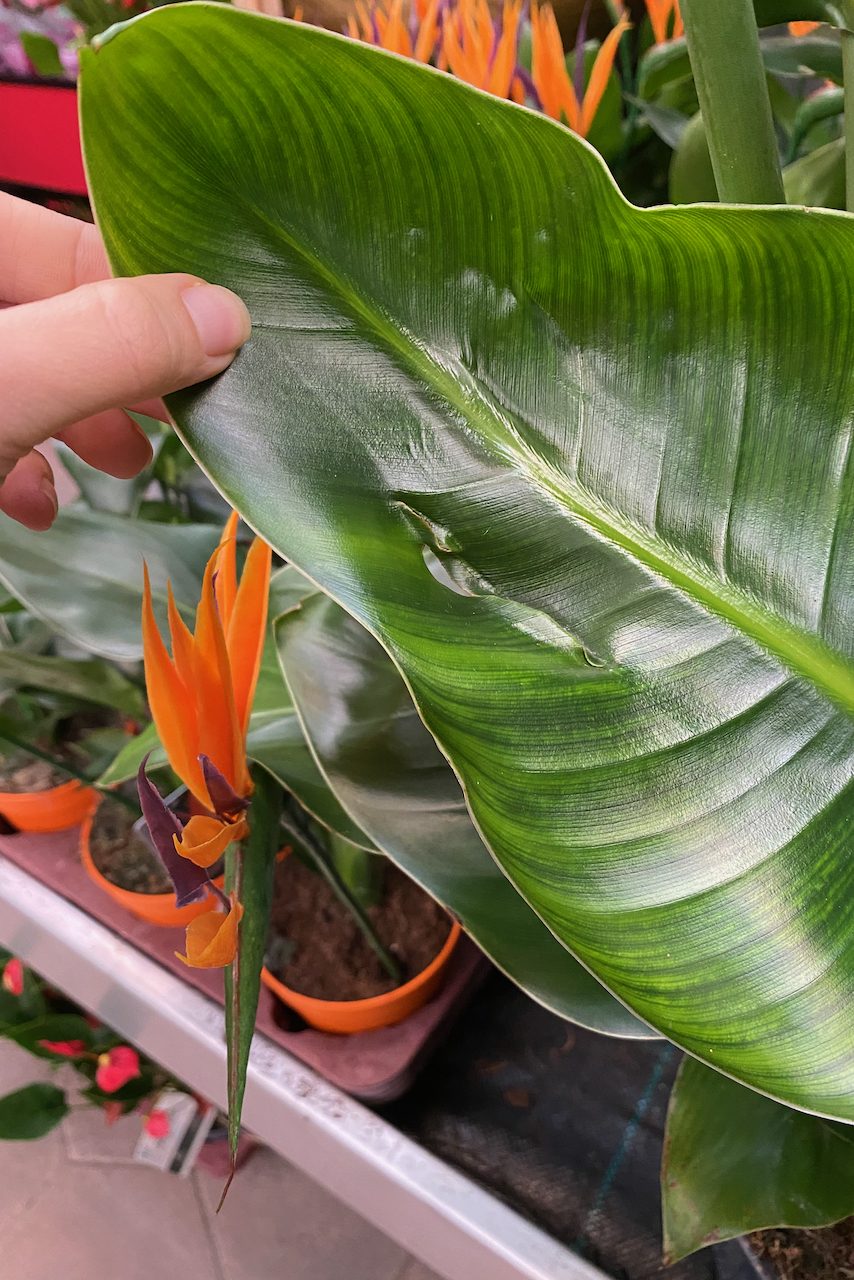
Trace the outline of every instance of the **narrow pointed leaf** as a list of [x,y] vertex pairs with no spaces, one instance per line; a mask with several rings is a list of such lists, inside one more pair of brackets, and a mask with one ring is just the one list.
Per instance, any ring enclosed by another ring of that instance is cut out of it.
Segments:
[[[168,397],[171,411],[194,453],[253,527],[379,638],[405,675],[422,718],[457,771],[479,830],[512,883],[582,962],[635,1013],[700,1058],[789,1104],[854,1120],[854,863],[849,855],[854,802],[854,309],[854,222],[848,215],[783,208],[635,209],[623,200],[597,156],[563,127],[432,70],[329,33],[215,5],[160,8],[120,30],[97,54],[83,50],[83,116],[89,177],[108,250],[119,273],[183,269],[238,290],[250,308],[253,336],[218,380]],[[429,572],[425,546],[468,594],[460,595]]]
[[226,857],[226,891],[236,890],[245,910],[239,928],[237,955],[233,964],[226,969],[226,1027],[228,1058],[228,1128],[232,1164],[236,1157],[242,1106],[248,1061],[260,990],[260,978],[271,912],[276,854],[280,846],[279,823],[282,801],[282,787],[264,770],[256,765],[250,771],[255,787],[248,815],[250,834],[242,846],[232,845]]
[[144,717],[145,712],[143,695],[138,687],[113,666],[101,659],[79,660],[22,653],[13,649],[0,650],[0,678],[17,686],[29,686],[61,693],[110,707],[131,717]]
[[665,1253],[672,1262],[705,1245],[769,1227],[821,1227],[854,1213],[854,1127],[797,1111],[761,1095],[686,1057],[683,1061],[670,1098],[662,1173],[662,1194]]
[[377,641],[339,606],[318,592],[275,623],[279,655],[306,733],[326,778],[345,808],[397,864],[454,913],[487,955],[531,996],[562,1016],[606,1034],[642,1038],[654,1035],[592,977],[553,936],[501,872],[473,825],[458,781],[417,714],[402,677]]

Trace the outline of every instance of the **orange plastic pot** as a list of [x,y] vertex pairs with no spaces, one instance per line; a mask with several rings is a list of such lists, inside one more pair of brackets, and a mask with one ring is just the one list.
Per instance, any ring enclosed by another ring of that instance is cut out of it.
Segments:
[[68,782],[41,792],[25,793],[0,792],[0,814],[22,832],[42,833],[60,831],[80,824],[97,806],[99,795],[93,788],[84,786],[79,780],[73,779]]
[[454,922],[450,933],[442,949],[430,964],[411,980],[392,991],[375,997],[351,1001],[329,1001],[306,996],[291,990],[273,976],[266,968],[262,968],[262,982],[286,1004],[300,1014],[311,1027],[321,1031],[342,1034],[350,1034],[372,1030],[399,1023],[422,1007],[438,990],[448,963],[461,933],[460,925]]
[[217,900],[211,892],[205,900],[179,909],[176,905],[174,892],[166,894],[144,894],[126,890],[112,883],[98,870],[91,856],[90,837],[94,814],[89,814],[81,827],[80,847],[81,859],[84,867],[92,881],[115,901],[139,918],[153,924],[169,927],[185,926],[193,919],[217,907]]

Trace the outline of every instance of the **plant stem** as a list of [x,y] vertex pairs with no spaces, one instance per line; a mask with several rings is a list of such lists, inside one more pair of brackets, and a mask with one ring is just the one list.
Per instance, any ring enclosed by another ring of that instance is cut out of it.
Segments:
[[283,813],[279,823],[289,838],[296,841],[309,857],[318,873],[326,882],[342,904],[348,910],[370,946],[391,978],[399,985],[402,981],[399,966],[378,938],[367,916],[311,832],[297,824],[288,813]]
[[844,119],[846,178],[846,207],[849,212],[854,212],[854,33],[844,28],[841,33],[843,69],[843,85],[845,110]]
[[682,0],[681,8],[688,48],[708,141],[720,202],[742,204],[785,204],[777,143],[752,0]]
[[[93,782],[84,774],[64,761],[15,736],[4,729],[0,733],[0,740],[5,741],[77,779],[89,787],[94,787]],[[120,792],[109,790],[110,798],[121,804],[139,817],[141,812],[140,807],[127,797],[123,796]]]

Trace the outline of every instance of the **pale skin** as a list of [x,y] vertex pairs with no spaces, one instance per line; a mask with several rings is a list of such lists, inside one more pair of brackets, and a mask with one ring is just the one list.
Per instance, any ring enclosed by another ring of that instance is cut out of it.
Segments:
[[232,292],[183,273],[112,279],[100,235],[93,226],[0,193],[0,510],[33,530],[47,530],[56,515],[57,501],[50,464],[34,447],[52,438],[60,439],[89,464],[115,477],[130,478],[151,461],[149,440],[124,410],[129,408],[166,421],[161,396],[224,371],[250,333],[250,324],[245,305]]

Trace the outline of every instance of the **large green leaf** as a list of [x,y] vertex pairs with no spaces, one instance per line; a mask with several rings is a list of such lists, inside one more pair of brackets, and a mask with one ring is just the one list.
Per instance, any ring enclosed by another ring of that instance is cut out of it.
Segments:
[[506,879],[477,834],[456,777],[418,717],[403,679],[376,639],[334,602],[318,592],[275,624],[281,661],[308,738],[328,781],[344,807],[385,853],[453,912],[490,958],[534,998],[568,1019],[608,1034],[642,1038],[654,1034],[627,1011],[563,948]]
[[[226,373],[207,385],[170,396],[170,409],[194,452],[247,520],[382,641],[405,675],[422,717],[457,771],[479,829],[513,884],[585,965],[640,1016],[700,1058],[792,1105],[854,1119],[854,863],[848,854],[854,805],[854,634],[854,364],[854,224],[846,214],[727,207],[639,210],[624,202],[596,154],[560,125],[416,64],[323,31],[202,3],[159,10],[122,29],[96,53],[83,50],[83,119],[89,176],[108,250],[119,273],[186,269],[238,290],[250,305],[254,334]],[[472,595],[458,595],[432,576],[421,550],[425,545]]]
[[34,533],[0,512],[0,581],[20,602],[80,646],[108,659],[129,660],[142,657],[140,621],[143,579],[143,558],[148,563],[157,615],[165,625],[167,579],[171,579],[177,601],[184,611],[192,611],[199,599],[204,566],[217,544],[219,531],[206,525],[159,525],[87,510],[79,505],[60,511],[50,531]]
[[23,1087],[0,1098],[0,1141],[19,1140],[33,1140],[43,1137],[61,1122],[70,1109],[63,1091],[52,1084],[37,1082]]
[[141,691],[115,667],[102,659],[79,660],[17,652],[13,649],[0,650],[0,679],[16,686],[30,686],[62,693],[110,707],[133,717],[144,716],[144,700]]
[[663,1220],[666,1256],[672,1262],[703,1246],[755,1230],[776,1226],[817,1227],[832,1223],[854,1212],[854,1127],[796,1111],[744,1087],[688,1057],[682,1063],[670,1100],[662,1175]]

